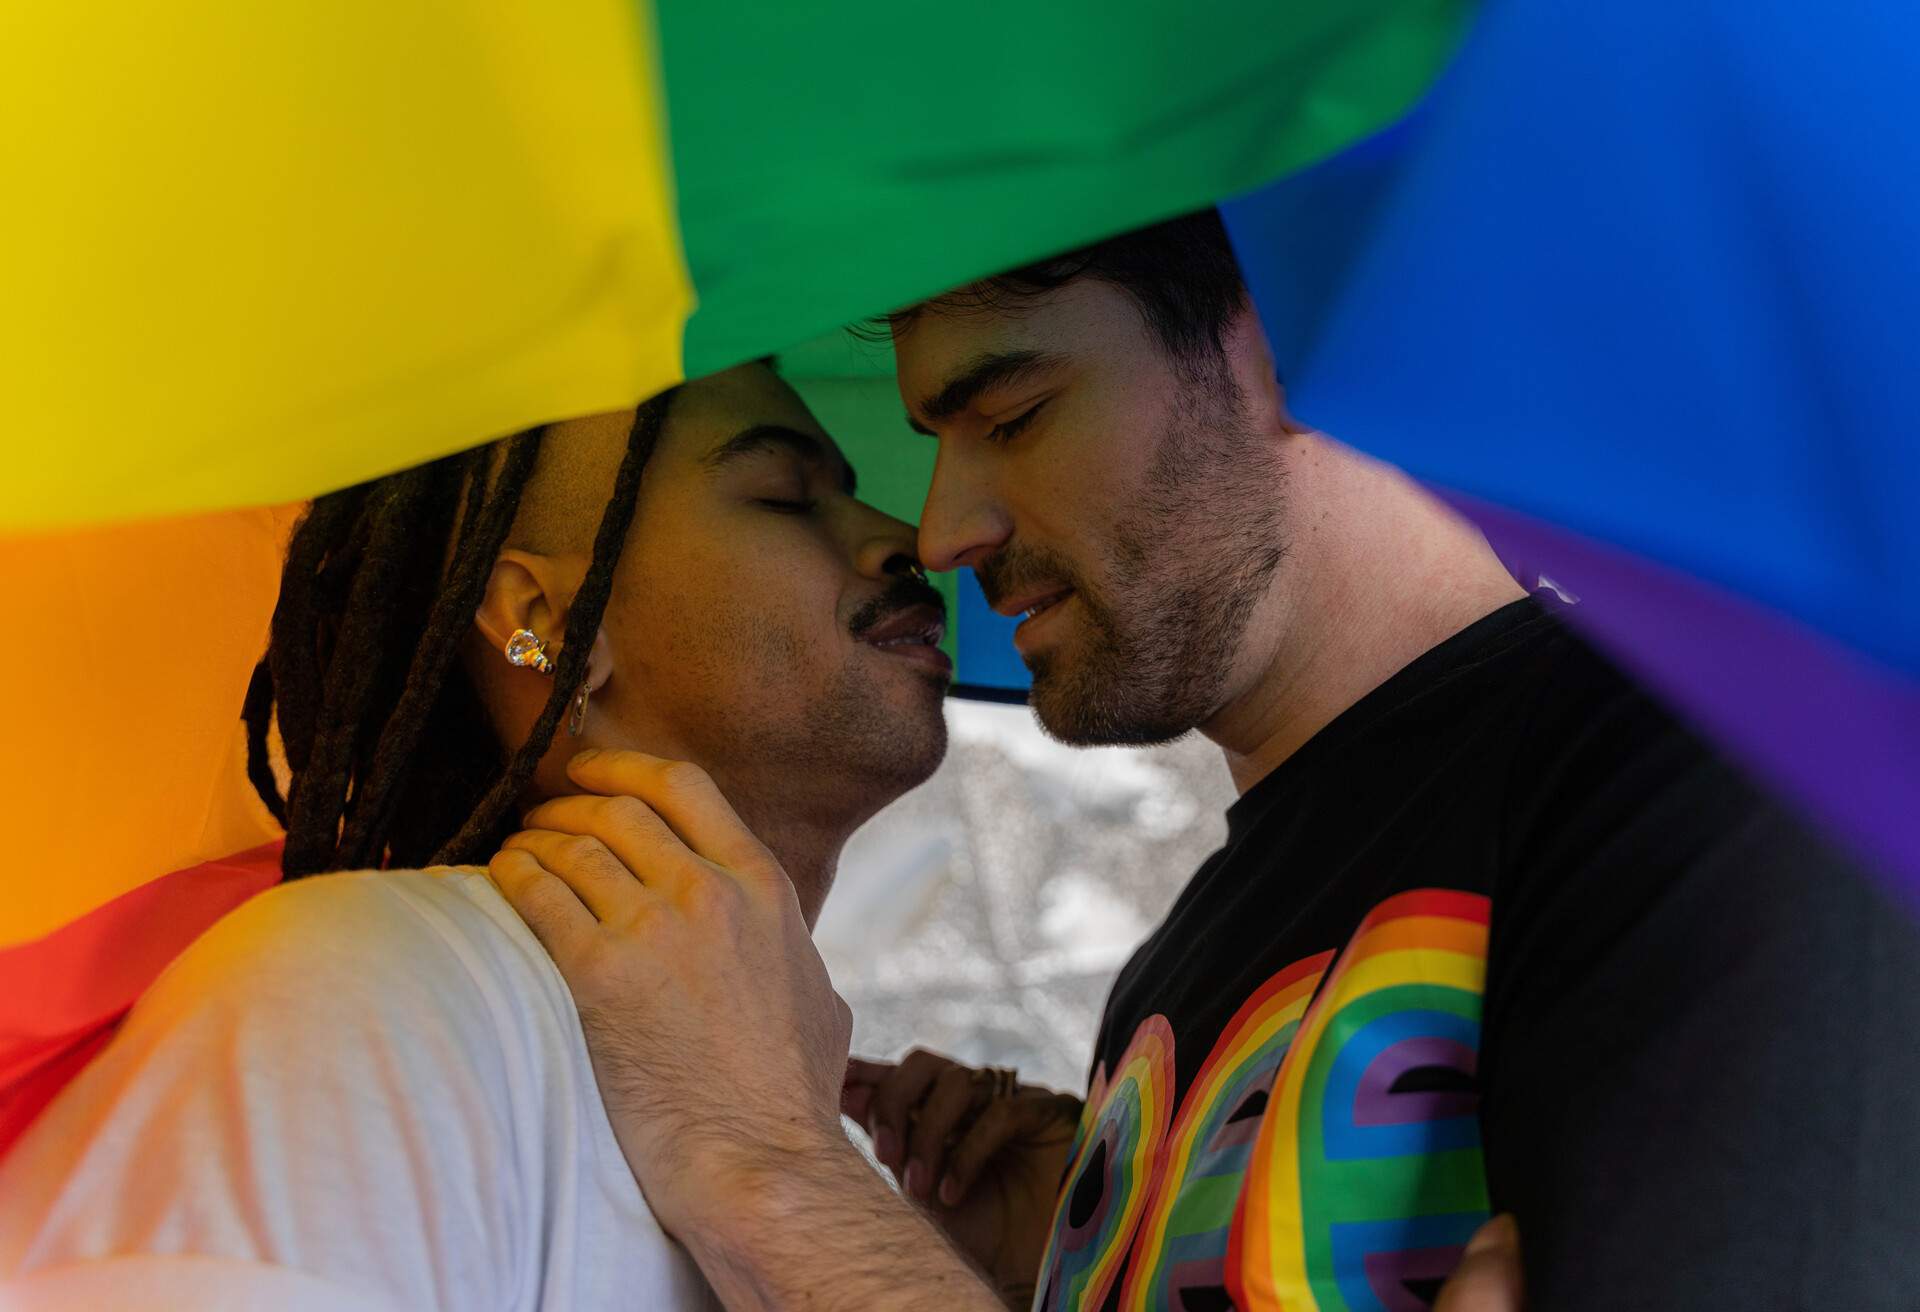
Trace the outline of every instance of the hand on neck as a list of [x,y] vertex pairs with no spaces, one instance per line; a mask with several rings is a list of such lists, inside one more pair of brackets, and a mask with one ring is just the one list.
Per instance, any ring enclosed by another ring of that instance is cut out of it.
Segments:
[[1235,669],[1230,700],[1201,729],[1223,749],[1237,789],[1243,793],[1294,753],[1326,725],[1421,654],[1524,593],[1477,530],[1401,472],[1316,434],[1307,437],[1288,474],[1289,552],[1247,632],[1245,668]]
[[778,796],[778,788],[743,786],[730,788],[720,772],[710,770],[742,820],[775,856],[793,884],[804,919],[810,930],[816,923],[836,873],[841,854],[857,823],[838,815],[811,815]]
[[525,803],[581,791],[567,776],[566,765],[573,755],[589,747],[637,750],[668,759],[690,761],[705,770],[751,832],[771,851],[794,885],[802,913],[810,928],[816,921],[833,880],[844,844],[875,807],[859,812],[815,796],[820,779],[805,779],[755,763],[749,766],[713,759],[662,726],[650,724],[640,731],[606,718],[590,724],[587,734],[577,739],[559,735],[535,777],[535,786]]

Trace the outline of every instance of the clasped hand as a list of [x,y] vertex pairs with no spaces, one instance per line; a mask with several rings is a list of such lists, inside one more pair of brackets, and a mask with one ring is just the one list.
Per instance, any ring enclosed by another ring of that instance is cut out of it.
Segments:
[[[489,875],[549,953],[572,991],[608,1116],[629,1165],[662,1227],[683,1238],[723,1216],[757,1176],[845,1148],[840,1105],[883,1136],[879,1153],[1005,1291],[1032,1277],[1052,1188],[1070,1141],[1077,1099],[1018,1087],[990,1097],[977,1074],[933,1054],[915,1053],[898,1066],[848,1062],[851,1013],[833,989],[786,873],[699,767],[631,751],[597,750],[575,756],[567,771],[582,793],[541,803],[490,864]],[[1451,1312],[1514,1312],[1521,1305],[1518,1236],[1509,1217],[1483,1228],[1437,1305]]]
[[711,1209],[724,1209],[731,1183],[781,1154],[802,1154],[844,1141],[838,1109],[851,1029],[850,1011],[834,991],[785,872],[699,767],[628,750],[582,752],[567,768],[581,792],[536,806],[488,867],[490,876],[550,954],[573,993],[608,1115],[624,1154],[659,1221],[679,1235]]

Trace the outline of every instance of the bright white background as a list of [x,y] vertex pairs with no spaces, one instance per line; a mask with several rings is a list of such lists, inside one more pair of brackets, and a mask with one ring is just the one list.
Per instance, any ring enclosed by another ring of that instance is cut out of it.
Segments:
[[1076,750],[1047,739],[1025,707],[948,701],[951,749],[934,779],[879,815],[850,843],[815,935],[837,986],[855,1011],[854,1052],[870,1057],[895,1057],[918,1044],[973,1063],[1016,1066],[1025,1081],[1083,1093],[1094,1036],[1113,977],[1225,833],[1224,809],[1235,797],[1220,752],[1196,734],[1164,748]]

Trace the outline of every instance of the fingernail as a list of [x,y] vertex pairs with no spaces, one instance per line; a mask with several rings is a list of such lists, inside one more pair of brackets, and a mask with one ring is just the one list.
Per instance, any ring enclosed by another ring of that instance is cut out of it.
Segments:
[[920,1161],[916,1160],[907,1165],[903,1183],[907,1192],[917,1198],[924,1198],[926,1186],[926,1169]]
[[598,748],[588,748],[575,754],[571,759],[571,765],[581,765],[589,762],[599,755],[602,749]]
[[898,1147],[897,1137],[891,1129],[882,1126],[876,1133],[874,1139],[874,1153],[883,1163],[891,1167],[894,1163]]
[[956,1206],[960,1200],[960,1189],[958,1181],[953,1176],[948,1176],[943,1179],[939,1189],[939,1199],[942,1204],[949,1207]]

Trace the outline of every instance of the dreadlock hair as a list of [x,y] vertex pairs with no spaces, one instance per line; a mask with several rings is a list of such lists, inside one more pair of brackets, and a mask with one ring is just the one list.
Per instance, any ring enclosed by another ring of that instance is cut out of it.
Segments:
[[[281,868],[287,878],[341,869],[486,861],[512,828],[511,806],[525,789],[586,673],[592,639],[602,620],[647,463],[659,442],[673,391],[640,405],[593,544],[591,563],[571,605],[547,700],[526,742],[511,750],[497,739],[476,690],[456,659],[535,468],[544,428],[317,498],[290,539],[266,654],[253,673],[244,705],[250,780],[287,834]],[[276,718],[292,781],[283,799],[268,758],[268,728]]]

